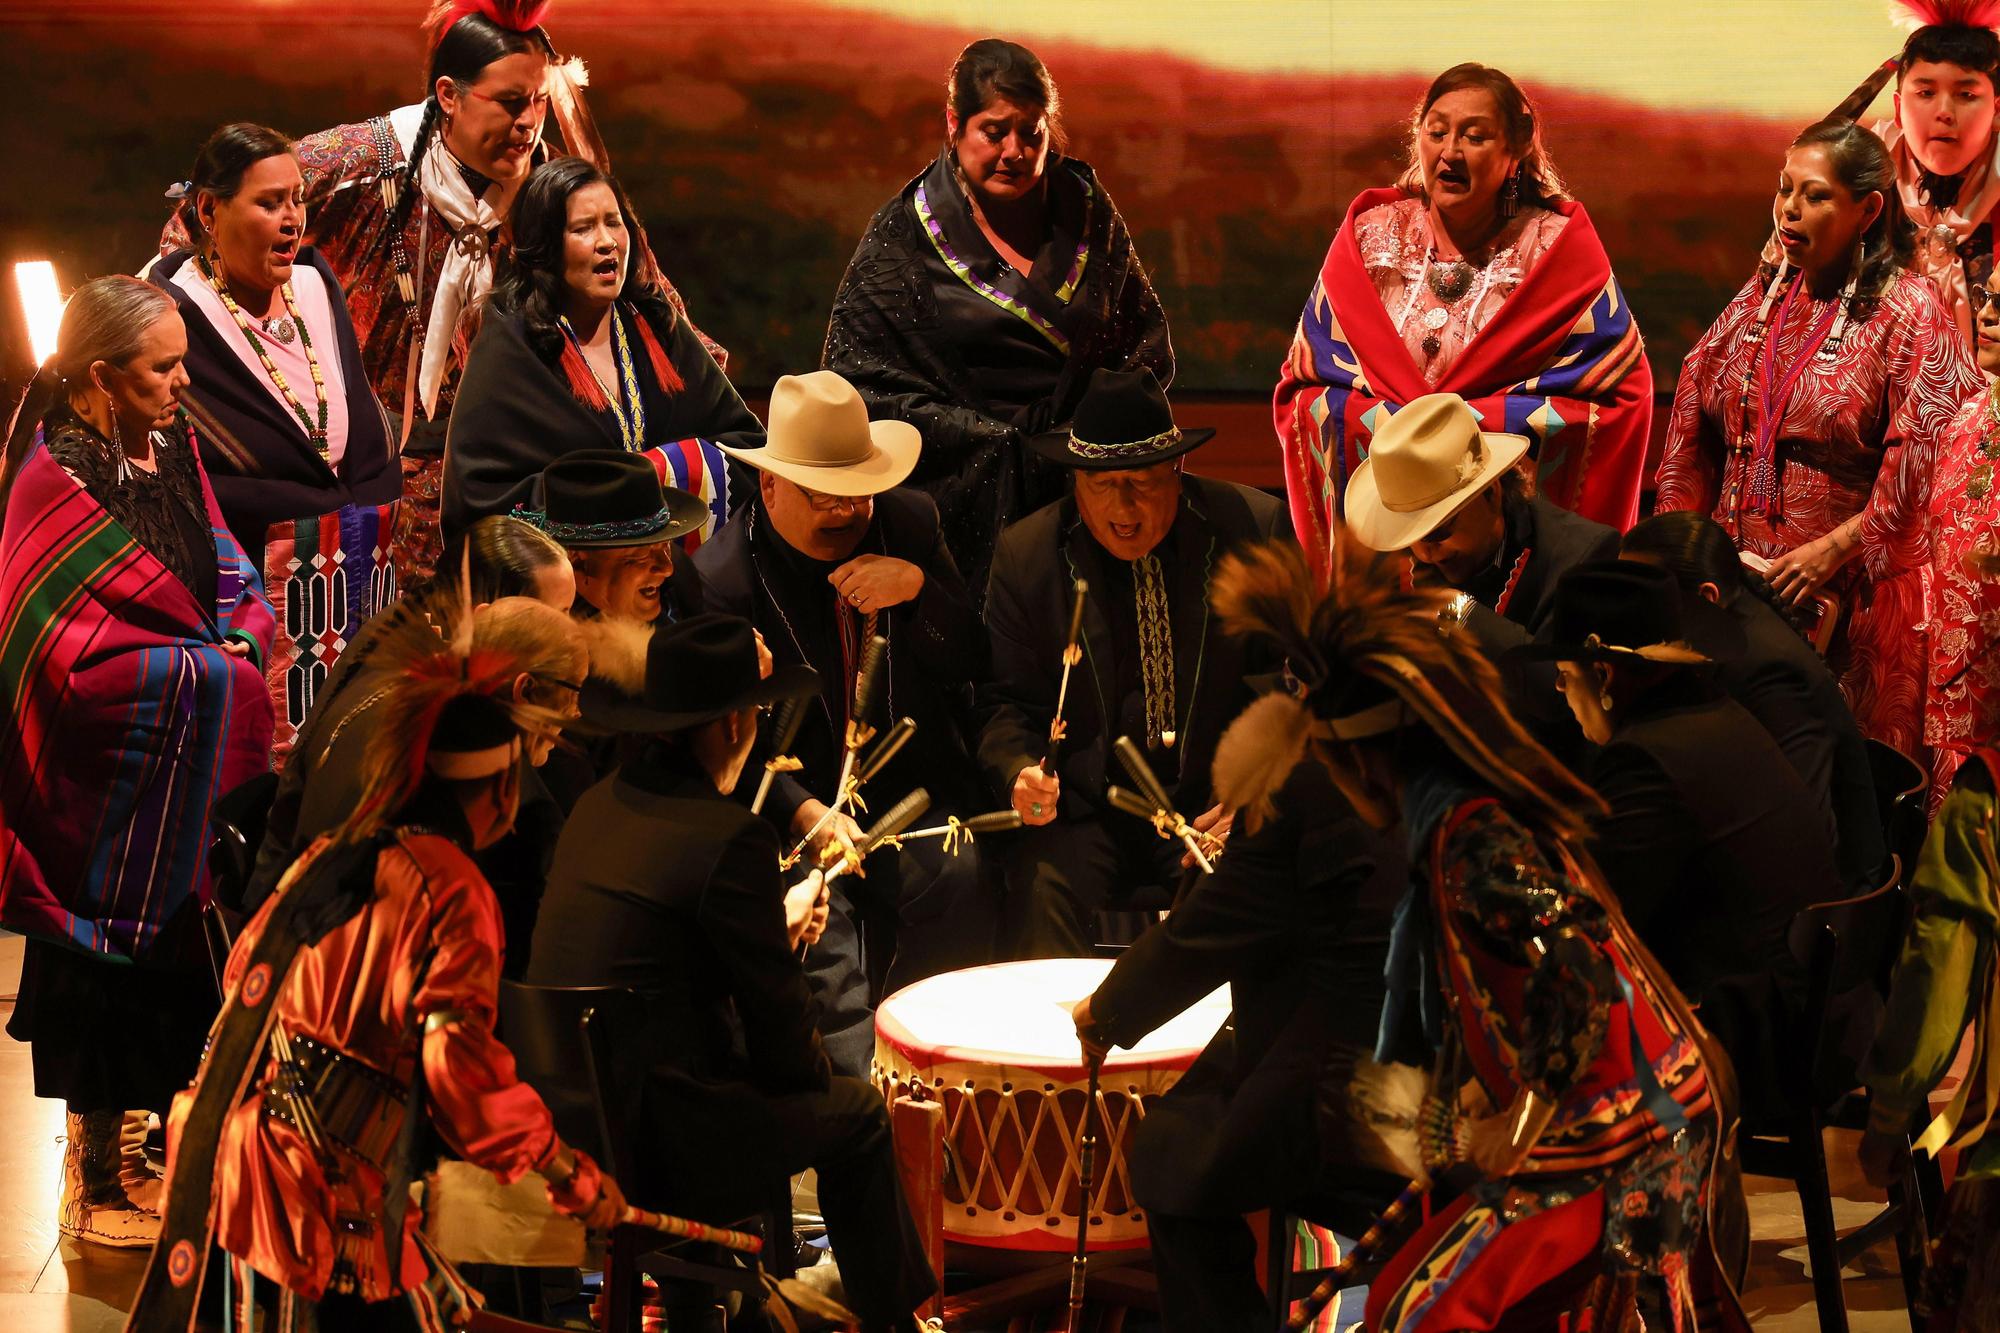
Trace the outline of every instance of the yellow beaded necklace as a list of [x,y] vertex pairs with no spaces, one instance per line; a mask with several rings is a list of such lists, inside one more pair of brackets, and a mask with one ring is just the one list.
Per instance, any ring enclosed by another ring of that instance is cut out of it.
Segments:
[[328,452],[328,398],[322,370],[314,350],[309,330],[296,305],[291,284],[288,280],[280,288],[287,314],[297,328],[314,386],[317,400],[317,424],[289,385],[285,376],[275,364],[264,341],[223,283],[219,281],[205,256],[196,256],[196,264],[203,277],[230,313],[259,358],[267,375],[300,421],[314,448],[323,455]]

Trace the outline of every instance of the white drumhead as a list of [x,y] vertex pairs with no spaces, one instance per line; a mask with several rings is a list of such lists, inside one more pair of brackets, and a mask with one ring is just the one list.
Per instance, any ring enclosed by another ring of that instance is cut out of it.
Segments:
[[[912,984],[884,1000],[877,1011],[878,1036],[921,1063],[946,1060],[1083,1069],[1071,1011],[1075,1003],[1093,993],[1109,973],[1112,959],[1083,958],[1032,960],[997,964],[943,974]],[[1186,1062],[1206,1046],[1230,1013],[1227,987],[1216,990],[1150,1034],[1132,1050],[1114,1049],[1106,1068]]]

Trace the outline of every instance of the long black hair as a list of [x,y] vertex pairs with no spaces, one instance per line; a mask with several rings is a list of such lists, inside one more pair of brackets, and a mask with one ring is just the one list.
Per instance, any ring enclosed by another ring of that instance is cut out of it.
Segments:
[[1684,593],[1697,596],[1701,584],[1715,584],[1726,607],[1745,591],[1763,601],[1796,628],[1802,628],[1800,616],[1778,600],[1766,579],[1743,564],[1735,544],[1724,529],[1711,518],[1693,511],[1676,511],[1655,514],[1637,523],[1621,540],[1620,556],[1642,556],[1672,574]]
[[[1892,158],[1880,138],[1856,122],[1837,116],[1818,121],[1801,132],[1790,145],[1790,151],[1813,146],[1824,148],[1838,183],[1856,200],[1875,192],[1883,197],[1883,209],[1862,235],[1862,258],[1848,312],[1849,319],[1866,320],[1901,271],[1913,263],[1916,246],[1916,229],[1904,210]],[[1766,283],[1775,275],[1776,265],[1765,262],[1759,270]]]
[[243,177],[252,166],[266,159],[295,151],[294,141],[276,129],[250,122],[238,122],[224,125],[213,132],[199,149],[176,212],[188,236],[199,246],[207,237],[198,215],[198,197],[204,191],[223,201],[234,198],[241,189]]
[[435,93],[438,80],[447,77],[461,93],[474,84],[489,64],[516,54],[537,53],[552,61],[556,58],[552,43],[541,26],[519,31],[505,26],[480,13],[469,13],[453,22],[438,38],[429,62],[424,107],[396,202],[388,220],[390,236],[398,234],[406,224],[420,188],[420,166],[438,131],[442,112]]
[[662,335],[675,327],[676,312],[644,262],[644,238],[628,200],[617,180],[581,158],[563,155],[536,167],[519,191],[510,212],[513,249],[499,264],[490,300],[495,309],[522,315],[527,342],[546,362],[555,363],[560,357],[565,339],[558,324],[566,302],[565,259],[569,199],[579,190],[598,183],[611,188],[629,234],[625,270],[618,298],[642,309]]

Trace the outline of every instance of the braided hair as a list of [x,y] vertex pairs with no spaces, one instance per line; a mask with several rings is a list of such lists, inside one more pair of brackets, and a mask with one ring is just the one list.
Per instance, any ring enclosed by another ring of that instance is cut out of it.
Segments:
[[470,5],[461,0],[440,0],[423,26],[434,32],[423,111],[403,174],[402,185],[389,217],[389,235],[398,235],[406,225],[419,191],[421,163],[439,131],[442,112],[435,92],[439,79],[448,79],[462,91],[471,85],[490,64],[515,54],[536,53],[555,60],[554,46],[538,22],[548,5],[485,0]]

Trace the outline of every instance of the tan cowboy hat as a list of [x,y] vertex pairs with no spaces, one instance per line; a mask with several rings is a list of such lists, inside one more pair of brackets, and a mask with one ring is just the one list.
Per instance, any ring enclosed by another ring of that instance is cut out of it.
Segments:
[[915,467],[921,447],[921,433],[906,421],[870,421],[860,394],[838,373],[824,370],[779,378],[771,394],[765,447],[748,449],[719,445],[728,456],[822,494],[851,497],[875,495],[901,484]]
[[1374,435],[1367,455],[1349,480],[1344,499],[1345,519],[1354,536],[1370,549],[1386,552],[1404,550],[1442,523],[1521,458],[1530,445],[1526,437],[1482,431],[1470,406],[1456,394],[1439,393],[1417,398],[1394,413]]

